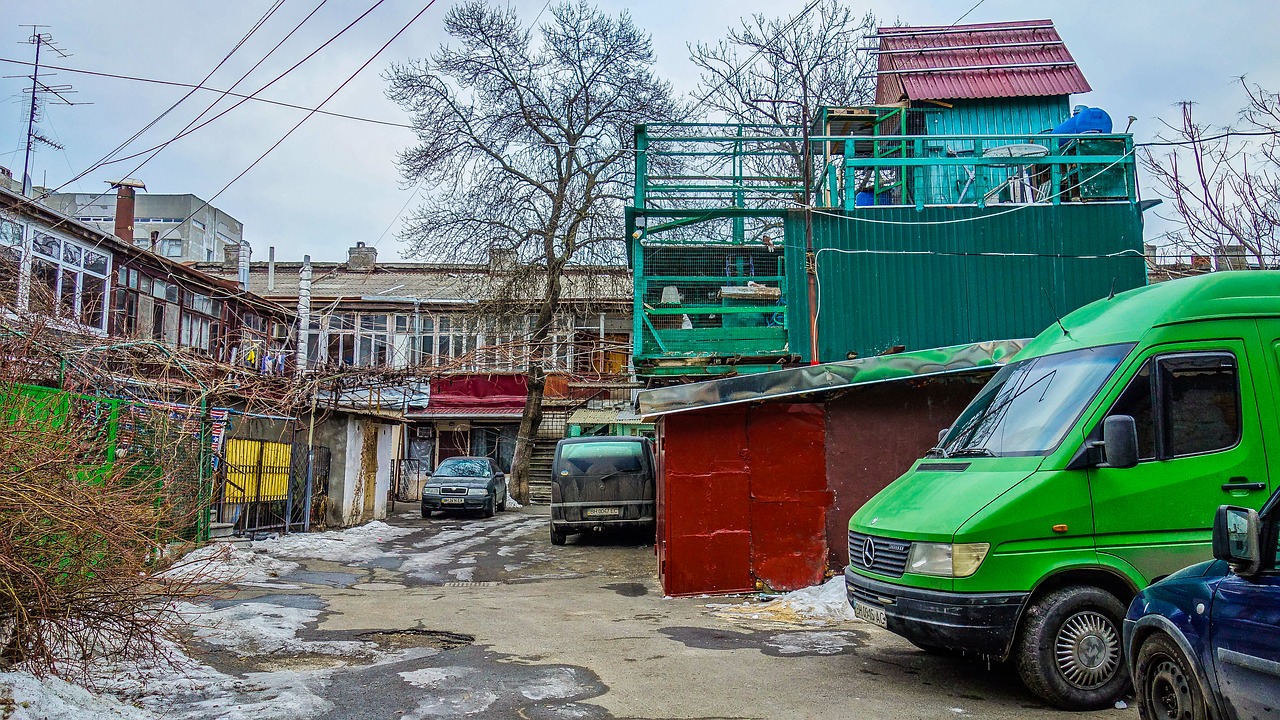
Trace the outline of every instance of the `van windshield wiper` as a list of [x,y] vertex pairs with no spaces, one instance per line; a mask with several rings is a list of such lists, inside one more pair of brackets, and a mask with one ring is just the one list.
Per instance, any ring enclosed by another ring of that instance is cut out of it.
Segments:
[[987,448],[983,447],[969,447],[949,452],[948,457],[963,457],[968,456],[991,457],[997,457],[994,453]]

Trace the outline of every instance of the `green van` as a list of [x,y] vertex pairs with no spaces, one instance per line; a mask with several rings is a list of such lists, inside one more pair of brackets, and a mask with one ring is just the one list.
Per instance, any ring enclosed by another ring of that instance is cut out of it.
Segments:
[[1243,271],[1218,273],[1142,287],[1083,307],[1041,333],[991,379],[929,454],[859,509],[849,521],[849,564],[845,572],[849,600],[857,616],[892,631],[927,651],[961,651],[1015,664],[1026,686],[1053,704],[1070,710],[1109,707],[1127,688],[1121,625],[1128,603],[1141,588],[1187,565],[1211,558],[1211,524],[1218,505],[1259,506],[1277,487],[1280,469],[1280,271]]

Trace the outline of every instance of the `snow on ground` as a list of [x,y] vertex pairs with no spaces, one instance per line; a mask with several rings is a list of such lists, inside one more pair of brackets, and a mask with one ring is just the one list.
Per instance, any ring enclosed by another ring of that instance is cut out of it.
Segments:
[[276,654],[281,653],[313,653],[327,655],[368,655],[376,649],[376,644],[357,641],[311,641],[298,638],[297,631],[318,618],[320,610],[292,607],[260,602],[247,602],[230,605],[216,610],[205,605],[185,604],[180,608],[184,618],[192,626],[196,638],[213,645],[235,649],[241,656],[256,653]]
[[[0,716],[12,720],[52,720],[56,719],[77,720],[158,720],[159,716],[137,707],[125,703],[112,696],[96,694],[78,685],[53,677],[38,678],[23,671],[0,672]],[[14,705],[12,714],[6,714],[7,698],[12,698]]]
[[197,579],[216,584],[263,584],[277,586],[276,579],[299,568],[299,563],[274,558],[262,552],[243,548],[231,543],[211,543],[184,556],[164,574],[171,576]]
[[821,585],[806,588],[788,593],[777,599],[763,604],[740,604],[734,605],[712,604],[706,605],[720,615],[735,618],[746,618],[807,625],[821,625],[851,621],[855,619],[848,603],[843,575],[837,575]]
[[415,532],[412,528],[393,527],[382,521],[374,521],[366,524],[346,529],[316,533],[298,533],[255,543],[253,549],[275,556],[321,559],[344,563],[354,563],[365,562],[386,556],[397,556],[398,553],[385,551],[380,545],[386,542]]

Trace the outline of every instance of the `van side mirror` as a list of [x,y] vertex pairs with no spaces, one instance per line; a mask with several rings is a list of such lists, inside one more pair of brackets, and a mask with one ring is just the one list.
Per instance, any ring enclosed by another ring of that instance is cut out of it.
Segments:
[[1229,562],[1237,574],[1247,576],[1254,574],[1259,570],[1261,562],[1259,520],[1258,513],[1251,509],[1225,505],[1219,507],[1215,515],[1212,536],[1212,546],[1214,558]]
[[1138,463],[1138,445],[1136,425],[1134,417],[1126,415],[1113,415],[1105,419],[1103,425],[1103,441],[1106,464],[1111,467],[1118,468],[1132,468]]
[[938,446],[941,446],[944,442],[947,436],[950,432],[950,427],[939,430],[938,435]]

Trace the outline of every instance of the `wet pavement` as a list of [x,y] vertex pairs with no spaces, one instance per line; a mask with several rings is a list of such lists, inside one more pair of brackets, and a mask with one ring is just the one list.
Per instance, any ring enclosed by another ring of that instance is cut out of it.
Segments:
[[[488,519],[469,515],[422,517],[401,503],[382,535],[309,547],[304,538],[285,538],[295,545],[259,543],[252,549],[286,561],[289,569],[208,603],[211,621],[241,624],[247,639],[196,641],[194,657],[230,678],[218,699],[188,695],[144,698],[144,707],[169,703],[173,717],[458,718],[810,718],[1071,717],[1043,705],[1020,686],[1012,668],[923,653],[887,632],[863,623],[792,624],[741,613],[728,619],[707,606],[751,599],[664,598],[658,585],[652,543],[638,536],[576,535],[564,547],[550,545],[545,507],[510,510]],[[1136,717],[1132,709],[1090,714],[1093,718]]]

